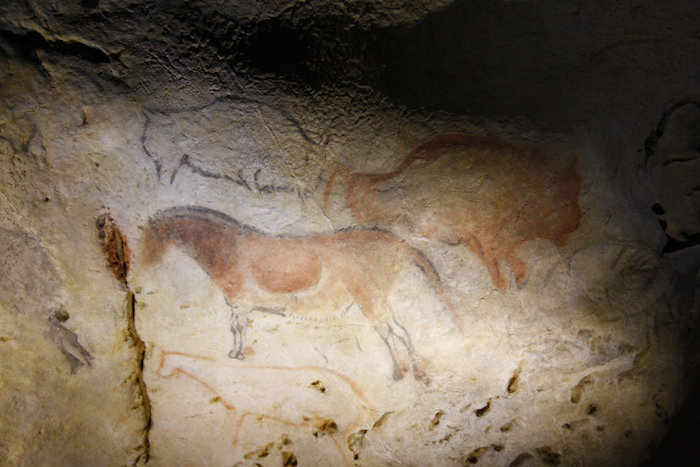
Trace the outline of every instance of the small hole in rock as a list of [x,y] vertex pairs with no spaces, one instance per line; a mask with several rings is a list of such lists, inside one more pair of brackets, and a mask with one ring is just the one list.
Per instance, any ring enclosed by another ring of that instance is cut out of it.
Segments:
[[658,203],[657,203],[652,206],[652,212],[653,212],[658,215],[662,215],[665,214],[665,211],[662,206]]
[[66,322],[70,317],[69,312],[62,307],[60,308],[54,312],[54,317],[60,322]]

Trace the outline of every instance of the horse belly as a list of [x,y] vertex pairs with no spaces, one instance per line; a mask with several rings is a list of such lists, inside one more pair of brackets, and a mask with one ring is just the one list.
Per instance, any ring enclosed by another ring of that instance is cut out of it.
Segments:
[[291,293],[311,288],[319,282],[321,271],[321,263],[317,255],[307,249],[299,248],[294,245],[289,246],[281,242],[264,249],[248,260],[251,279],[263,289],[272,293]]
[[242,291],[236,296],[234,304],[245,309],[275,312],[287,316],[294,316],[322,320],[331,319],[340,315],[352,305],[353,299],[345,283],[323,267],[319,273],[317,281],[309,287],[301,288],[288,292],[277,292],[273,291],[254,280],[248,279]]

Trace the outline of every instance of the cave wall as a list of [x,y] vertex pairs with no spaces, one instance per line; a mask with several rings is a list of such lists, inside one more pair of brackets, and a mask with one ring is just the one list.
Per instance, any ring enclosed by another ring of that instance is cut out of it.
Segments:
[[693,424],[682,418],[697,379],[696,278],[699,263],[700,44],[699,7],[690,1],[646,2],[423,1],[225,2],[11,1],[0,4],[0,265],[0,464],[9,465],[635,465],[692,448],[674,431],[675,446],[662,443],[671,428]]

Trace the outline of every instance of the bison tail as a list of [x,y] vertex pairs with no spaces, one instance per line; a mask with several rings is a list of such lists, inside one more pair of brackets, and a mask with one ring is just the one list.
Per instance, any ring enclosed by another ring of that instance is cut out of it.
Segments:
[[329,197],[336,177],[340,174],[348,184],[349,183],[351,174],[347,166],[339,163],[337,167],[328,179],[325,190],[324,195],[323,207],[323,211],[327,211]]
[[578,157],[576,154],[573,158],[571,163],[568,168],[563,171],[560,175],[560,181],[562,185],[568,188],[570,197],[577,199],[579,195],[582,179],[577,170],[578,161]]
[[571,218],[570,225],[571,231],[576,230],[580,219],[581,213],[579,205],[579,199],[582,181],[582,176],[577,172],[578,156],[575,156],[570,164],[559,176],[556,184],[562,188],[561,199],[567,202],[570,206],[570,210],[569,214]]

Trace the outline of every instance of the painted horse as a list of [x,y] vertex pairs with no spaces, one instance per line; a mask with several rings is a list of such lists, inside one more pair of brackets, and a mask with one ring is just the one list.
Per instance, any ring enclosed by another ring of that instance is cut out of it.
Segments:
[[331,234],[303,237],[286,237],[269,235],[242,224],[222,213],[201,207],[175,207],[160,212],[150,220],[144,235],[144,253],[145,265],[158,260],[173,244],[191,257],[214,279],[233,311],[231,328],[234,344],[230,357],[244,359],[243,346],[246,326],[236,308],[239,303],[255,304],[250,311],[272,311],[285,316],[289,314],[300,316],[320,313],[332,316],[339,308],[333,309],[332,303],[348,308],[354,301],[378,332],[389,351],[393,365],[393,378],[399,380],[411,369],[416,380],[424,375],[407,331],[396,319],[388,301],[388,295],[400,271],[410,265],[418,266],[443,301],[460,331],[462,324],[451,303],[433,266],[422,254],[387,232],[376,230],[349,230]]

